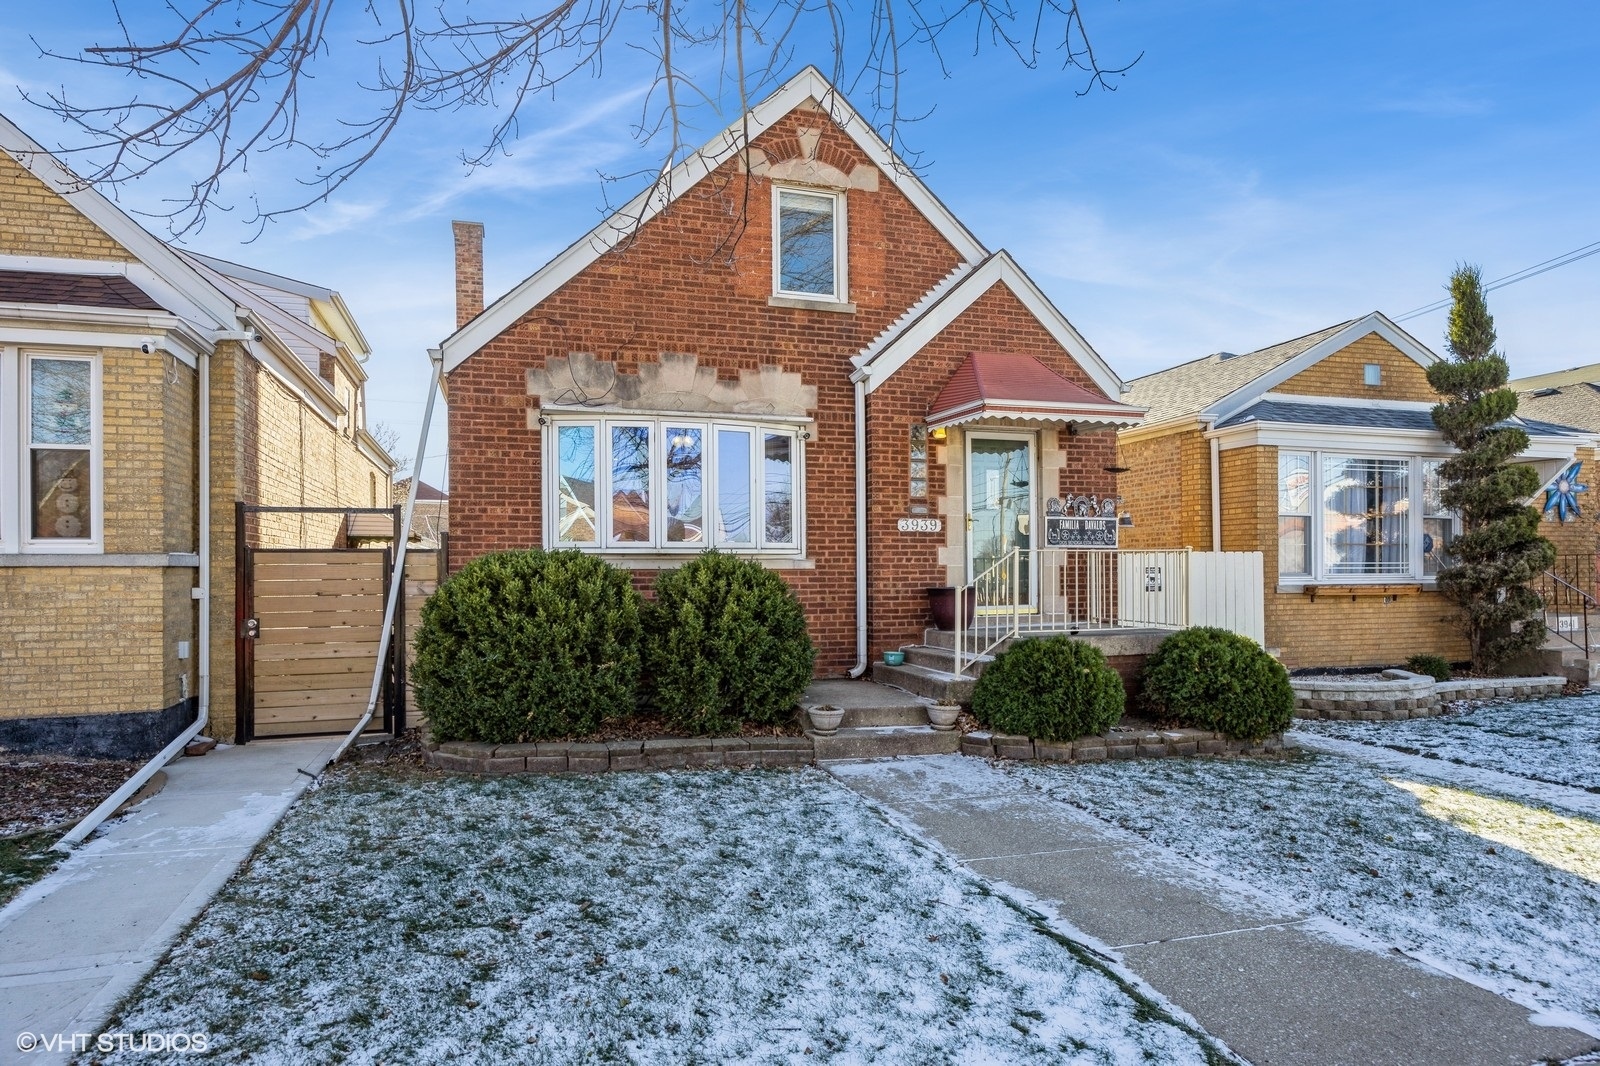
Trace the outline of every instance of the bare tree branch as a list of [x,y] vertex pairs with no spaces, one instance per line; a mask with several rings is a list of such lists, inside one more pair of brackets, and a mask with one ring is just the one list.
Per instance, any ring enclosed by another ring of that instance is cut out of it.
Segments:
[[[487,165],[516,140],[525,106],[580,73],[600,73],[609,48],[641,51],[654,66],[654,83],[634,133],[660,151],[659,184],[695,146],[685,143],[689,112],[721,99],[732,82],[741,108],[788,69],[814,23],[830,35],[834,84],[866,89],[876,130],[904,157],[900,127],[922,116],[903,113],[899,91],[909,46],[923,47],[946,74],[942,43],[955,29],[970,27],[974,50],[999,49],[1030,69],[1051,53],[1086,77],[1077,94],[1116,88],[1113,80],[1139,60],[1105,66],[1095,51],[1079,0],[1036,0],[1021,9],[1010,0],[873,0],[861,28],[851,7],[837,0],[724,0],[702,12],[686,0],[549,0],[499,17],[490,5],[441,0],[423,9],[410,0],[327,0],[168,0],[160,12],[141,10],[134,20],[112,1],[121,43],[46,54],[62,60],[131,75],[140,87],[129,99],[87,104],[61,90],[29,98],[82,131],[85,140],[62,151],[80,157],[85,182],[114,190],[182,157],[197,179],[160,214],[175,235],[203,227],[210,211],[228,209],[223,181],[271,151],[303,159],[299,192],[272,191],[283,200],[256,207],[249,221],[258,227],[328,199],[368,165],[411,112],[490,109],[493,119],[477,144],[463,147],[459,157],[469,166]],[[365,112],[339,113],[352,82],[374,102]],[[150,37],[152,24],[171,27]]]

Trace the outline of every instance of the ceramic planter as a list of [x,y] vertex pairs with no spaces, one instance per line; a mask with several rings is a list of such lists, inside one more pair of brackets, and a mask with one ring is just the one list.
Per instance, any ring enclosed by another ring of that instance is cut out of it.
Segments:
[[831,705],[815,705],[807,708],[807,712],[813,727],[813,731],[821,735],[830,735],[836,732],[840,725],[844,714],[844,708]]
[[930,724],[933,729],[941,731],[949,731],[955,728],[961,709],[959,705],[947,705],[935,704],[926,708]]

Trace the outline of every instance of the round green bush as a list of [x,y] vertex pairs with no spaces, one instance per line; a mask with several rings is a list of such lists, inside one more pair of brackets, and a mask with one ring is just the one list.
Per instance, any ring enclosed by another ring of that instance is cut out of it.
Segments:
[[980,723],[996,732],[1059,741],[1105,732],[1122,717],[1126,695],[1120,678],[1097,648],[1064,636],[1017,641],[984,669],[975,686],[971,710]]
[[627,573],[576,551],[548,552],[533,550],[489,554],[472,561],[442,584],[423,606],[411,671],[417,702],[436,739],[511,743],[589,734],[604,722],[634,713],[640,668],[641,598]]
[[1170,635],[1147,660],[1143,675],[1141,702],[1146,711],[1162,723],[1216,731],[1235,739],[1258,741],[1288,728],[1292,718],[1294,698],[1285,667],[1250,639],[1218,628],[1194,627]]
[[815,655],[801,607],[785,580],[759,563],[708,550],[681,568],[662,572],[656,581],[654,600],[646,605],[644,661],[652,701],[676,729],[698,735],[735,734],[743,721],[771,724],[790,716],[811,679]]
[[1405,665],[1408,670],[1415,673],[1428,675],[1441,682],[1450,680],[1452,676],[1452,668],[1448,660],[1438,655],[1424,653],[1411,656],[1406,661]]

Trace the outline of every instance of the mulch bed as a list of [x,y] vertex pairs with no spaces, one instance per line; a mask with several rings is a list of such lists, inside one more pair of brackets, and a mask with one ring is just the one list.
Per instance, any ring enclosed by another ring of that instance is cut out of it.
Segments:
[[129,778],[142,763],[131,761],[91,759],[60,756],[0,753],[0,838],[32,833],[59,826],[63,828],[85,816]]

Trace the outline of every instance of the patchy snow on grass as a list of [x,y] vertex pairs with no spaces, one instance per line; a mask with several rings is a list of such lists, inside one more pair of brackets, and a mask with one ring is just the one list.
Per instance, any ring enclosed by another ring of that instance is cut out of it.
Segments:
[[[471,778],[359,769],[338,774],[303,800],[107,1026],[134,1033],[207,1031],[215,1059],[259,1063],[358,1062],[970,1062],[1201,1063],[1216,1053],[967,872],[887,824],[866,802],[819,772],[716,771],[606,776]],[[133,1053],[104,1061],[145,1061]]]
[[1534,780],[1600,791],[1600,695],[1586,694],[1533,701],[1497,701],[1462,705],[1461,710],[1440,717],[1399,722],[1297,721],[1294,729],[1304,733],[1384,747],[1410,754],[1508,773]]
[[1055,798],[1098,816],[1219,874],[1243,881],[1290,904],[1309,908],[1363,940],[1384,943],[1554,1016],[1569,1011],[1594,1030],[1600,1023],[1600,894],[1589,849],[1600,845],[1600,827],[1593,820],[1564,816],[1453,784],[1448,762],[1428,762],[1434,774],[1399,776],[1354,760],[1324,754],[1283,759],[1170,759],[1091,765],[1013,764],[1007,768]]

